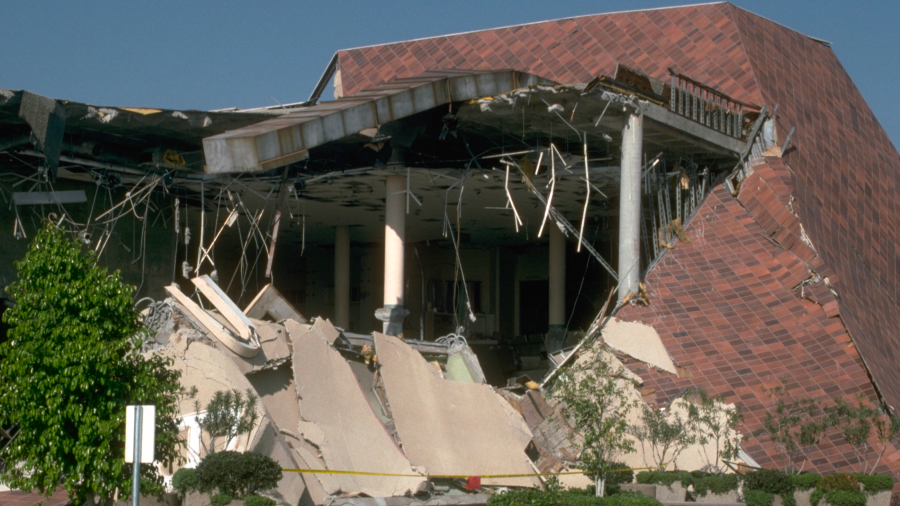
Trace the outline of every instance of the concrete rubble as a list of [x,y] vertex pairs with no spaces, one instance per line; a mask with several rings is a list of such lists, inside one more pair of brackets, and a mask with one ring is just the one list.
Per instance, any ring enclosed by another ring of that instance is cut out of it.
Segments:
[[[308,321],[272,287],[267,285],[247,309],[255,318],[239,311],[209,278],[197,283],[205,288],[190,297],[174,285],[166,288],[171,297],[152,306],[144,315],[156,335],[150,347],[173,359],[186,389],[196,388],[196,397],[181,401],[186,467],[194,466],[206,455],[210,437],[199,430],[197,405],[203,406],[220,390],[254,391],[258,396],[259,423],[250,434],[229,443],[228,450],[254,451],[269,455],[287,469],[360,473],[286,472],[277,489],[268,494],[283,505],[346,504],[484,504],[488,496],[464,489],[467,475],[483,476],[481,493],[494,487],[535,487],[542,483],[537,474],[575,470],[577,433],[556,404],[535,381],[514,382],[500,390],[487,384],[476,354],[461,340],[441,343],[406,340],[376,332],[369,336],[347,333],[322,317]],[[609,319],[599,326],[599,340],[584,336],[578,346],[563,352],[562,364],[579,364],[599,357],[621,373],[619,379],[631,402],[642,403],[641,377],[623,366],[622,360],[636,359],[651,367],[670,372],[677,369],[652,327]],[[686,449],[675,464],[681,469],[702,468],[702,454],[716,449],[700,447]],[[622,457],[622,461],[633,468],[649,465],[646,450],[636,441],[637,452]],[[560,476],[563,486],[584,487],[592,482],[581,474]],[[685,416],[684,405],[672,404],[673,416]],[[638,423],[638,411],[633,409],[629,423]],[[163,469],[168,477],[177,469]],[[290,317],[273,321],[277,314]],[[251,343],[256,351],[247,357]],[[489,477],[508,474],[527,476]],[[227,449],[217,442],[216,450]]]

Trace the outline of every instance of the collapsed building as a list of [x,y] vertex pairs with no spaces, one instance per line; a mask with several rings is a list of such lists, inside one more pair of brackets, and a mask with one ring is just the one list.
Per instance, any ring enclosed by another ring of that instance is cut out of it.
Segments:
[[[251,110],[185,111],[95,106],[51,99],[23,91],[0,90],[0,192],[6,203],[0,229],[10,231],[0,270],[3,287],[15,278],[14,264],[45,217],[66,225],[107,265],[137,287],[136,300],[153,299],[151,315],[170,307],[157,335],[159,348],[178,357],[190,382],[216,388],[252,388],[262,396],[263,422],[238,448],[261,450],[296,468],[400,474],[393,478],[305,473],[293,476],[278,493],[290,504],[349,494],[381,497],[430,492],[415,475],[514,474],[563,469],[572,462],[539,385],[561,365],[577,358],[584,338],[599,335],[635,378],[640,399],[653,407],[668,407],[689,387],[700,387],[744,409],[742,460],[749,465],[779,465],[773,444],[751,436],[774,401],[761,391],[783,383],[791,396],[822,399],[860,394],[883,401],[892,412],[900,403],[896,370],[898,301],[898,154],[826,41],[804,35],[726,3],[704,5],[597,15],[338,51],[307,102]],[[853,449],[831,436],[807,456],[819,473],[852,468]],[[878,469],[898,476],[900,453],[890,445]],[[202,435],[192,431],[186,415],[185,434],[200,456]],[[533,477],[494,485],[534,486]],[[460,440],[471,440],[471,451],[453,452]],[[331,82],[335,100],[320,100]],[[497,460],[478,460],[488,448]]]

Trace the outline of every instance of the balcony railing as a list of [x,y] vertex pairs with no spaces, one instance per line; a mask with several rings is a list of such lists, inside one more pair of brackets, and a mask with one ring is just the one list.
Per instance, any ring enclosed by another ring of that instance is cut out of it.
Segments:
[[729,136],[742,140],[744,136],[744,119],[747,108],[758,112],[759,106],[738,101],[688,77],[677,73],[670,69],[671,77],[671,87],[670,110],[678,114]]

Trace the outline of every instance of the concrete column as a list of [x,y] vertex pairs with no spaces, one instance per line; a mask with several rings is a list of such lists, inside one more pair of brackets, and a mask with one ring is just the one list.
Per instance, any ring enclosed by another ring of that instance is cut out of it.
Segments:
[[336,227],[335,234],[335,259],[334,292],[335,305],[334,310],[334,325],[348,331],[350,321],[350,227],[345,225]]
[[621,167],[618,276],[619,280],[618,299],[620,303],[627,295],[638,292],[640,270],[641,169],[643,122],[642,115],[629,111],[626,116],[623,132]]
[[402,192],[406,190],[406,177],[402,175],[389,175],[386,180],[385,215],[385,240],[383,309],[376,311],[376,317],[384,323],[384,334],[397,335],[401,333],[403,319],[407,313],[403,308],[404,280],[404,248],[406,208],[406,196]]
[[565,297],[566,243],[566,237],[555,223],[548,224],[549,232],[549,297],[548,318],[549,328],[545,343],[548,351],[552,353],[560,349],[565,341],[566,331]]

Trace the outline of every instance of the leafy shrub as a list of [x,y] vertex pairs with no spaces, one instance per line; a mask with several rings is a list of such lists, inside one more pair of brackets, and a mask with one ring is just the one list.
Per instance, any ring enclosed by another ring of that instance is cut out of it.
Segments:
[[765,469],[761,469],[745,474],[744,479],[745,489],[763,491],[772,494],[781,494],[783,498],[792,497],[794,486],[793,480],[791,475],[777,470]]
[[181,468],[172,476],[172,486],[178,493],[182,500],[188,492],[197,490],[198,486],[196,470],[195,469]]
[[610,495],[619,493],[620,489],[620,485],[634,482],[634,471],[623,463],[617,462],[613,462],[610,466],[611,471],[607,472],[605,487],[605,495]]
[[270,498],[257,495],[253,494],[247,496],[243,499],[245,506],[276,506],[276,501]]
[[886,490],[891,490],[894,485],[893,479],[890,475],[880,474],[869,475],[865,474],[852,474],[863,487],[863,491],[871,495]]
[[802,491],[816,488],[822,477],[821,475],[814,473],[804,473],[792,476],[795,490]]
[[840,491],[860,491],[860,483],[856,477],[847,473],[835,473],[822,478],[817,486],[817,489],[823,492]]
[[832,506],[865,506],[867,501],[865,494],[858,490],[834,490],[826,492],[822,490],[816,490],[811,496],[810,501],[813,506],[818,506],[823,497],[827,503]]
[[534,506],[661,506],[661,503],[654,498],[638,493],[629,492],[616,494],[605,497],[596,497],[580,490],[571,492],[558,490],[518,489],[492,496],[488,501],[488,506],[519,506],[523,505]]
[[692,476],[692,482],[695,494],[702,497],[708,493],[717,494],[726,494],[739,488],[739,476],[735,474],[726,474],[720,475],[714,474],[706,476]]
[[661,506],[661,503],[654,498],[637,492],[623,492],[606,497],[605,500],[602,504],[605,506]]
[[744,495],[746,506],[772,506],[774,503],[774,494],[760,490],[751,490],[746,491]]
[[233,498],[230,494],[220,493],[219,494],[213,495],[210,499],[212,506],[225,506],[233,501]]
[[271,458],[254,452],[241,453],[230,451],[225,451],[207,455],[197,467],[197,487],[200,491],[209,492],[213,490],[239,498],[263,490],[275,488],[282,477],[281,466]]
[[645,471],[637,474],[637,483],[642,484],[650,484],[665,485],[671,490],[672,484],[676,481],[680,481],[683,486],[688,487],[692,482],[693,478],[690,472],[682,471],[663,472],[653,471]]

